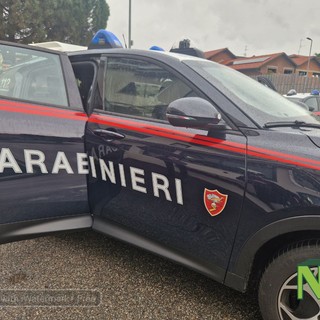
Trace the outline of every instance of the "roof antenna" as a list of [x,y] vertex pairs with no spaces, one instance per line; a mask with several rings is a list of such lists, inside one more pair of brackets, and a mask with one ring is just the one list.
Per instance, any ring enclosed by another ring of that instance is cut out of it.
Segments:
[[300,39],[300,42],[298,51],[298,55],[300,55],[300,51],[302,47],[302,43],[303,39]]
[[248,56],[247,55],[248,48],[246,44],[245,46],[244,53],[244,57]]
[[127,47],[127,43],[125,37],[125,36],[126,35],[122,34],[125,46],[126,49]]

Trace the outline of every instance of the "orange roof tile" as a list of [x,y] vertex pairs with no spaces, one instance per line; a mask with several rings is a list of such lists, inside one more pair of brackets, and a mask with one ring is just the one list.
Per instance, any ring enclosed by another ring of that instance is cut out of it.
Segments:
[[227,48],[223,48],[219,49],[208,51],[203,54],[205,54],[205,58],[208,59],[209,59],[214,56],[224,51],[228,51],[232,56],[237,57]]
[[243,57],[231,60],[230,60],[226,63],[227,62],[223,63],[229,66],[236,70],[257,69],[261,68],[264,65],[268,63],[278,57],[282,55],[283,55],[288,58],[289,62],[290,60],[293,65],[295,65],[295,62],[291,61],[287,55],[283,52],[278,53],[268,54],[257,56],[247,57]]
[[[309,57],[310,56],[305,56],[294,54],[289,56],[294,62],[295,62],[297,66],[300,66],[308,61]],[[311,60],[315,60],[316,62],[320,64],[318,60],[315,58],[317,57],[311,56]]]

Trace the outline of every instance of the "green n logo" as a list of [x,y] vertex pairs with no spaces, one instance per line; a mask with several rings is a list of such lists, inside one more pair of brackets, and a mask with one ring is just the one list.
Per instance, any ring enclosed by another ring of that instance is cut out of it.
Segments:
[[[299,264],[297,270],[297,299],[302,300],[303,298],[303,291],[304,293],[303,287],[304,283],[308,284],[310,288],[318,299],[320,300],[320,259],[311,259]],[[316,267],[317,269],[317,276],[314,275],[314,271],[311,270],[311,267]]]

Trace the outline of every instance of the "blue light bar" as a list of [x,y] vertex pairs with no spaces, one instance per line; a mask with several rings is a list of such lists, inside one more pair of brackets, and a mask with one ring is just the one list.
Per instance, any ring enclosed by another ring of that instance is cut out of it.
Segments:
[[158,46],[155,45],[151,47],[150,46],[149,50],[160,51],[166,51],[164,49]]
[[103,29],[101,29],[95,34],[90,43],[88,47],[88,49],[108,48],[123,48],[123,46],[119,39],[111,32]]

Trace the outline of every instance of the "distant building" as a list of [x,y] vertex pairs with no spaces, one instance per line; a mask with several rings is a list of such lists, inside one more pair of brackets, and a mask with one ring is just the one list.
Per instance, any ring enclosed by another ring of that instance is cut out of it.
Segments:
[[239,57],[235,59],[228,61],[224,64],[249,76],[253,76],[260,75],[278,73],[287,74],[291,74],[295,72],[296,65],[285,53],[281,52],[282,53],[276,53],[264,55],[249,57]]
[[320,77],[320,59],[314,56],[310,57],[309,73],[308,71],[308,56],[294,55],[289,56],[284,52],[248,57],[237,57],[227,48],[219,49],[205,52],[205,57],[209,60],[226,65],[249,76],[253,76],[269,74],[297,74],[305,77],[308,73],[308,77]]
[[309,57],[300,55],[293,54],[293,55],[288,56],[290,57],[292,61],[294,61],[297,66],[295,74],[296,73],[302,76],[306,76],[307,74],[308,73],[308,77],[320,77],[320,62],[318,58],[314,56],[310,56],[309,72],[306,71],[308,71],[308,63]]
[[206,52],[205,53],[205,58],[212,61],[222,64],[223,62],[228,61],[232,59],[236,59],[237,57],[227,48],[223,48],[221,49],[214,50]]

